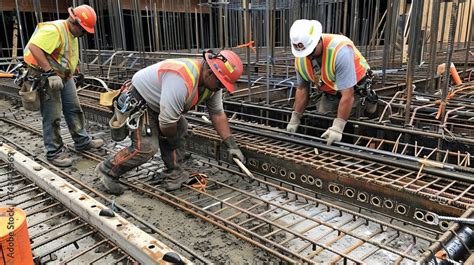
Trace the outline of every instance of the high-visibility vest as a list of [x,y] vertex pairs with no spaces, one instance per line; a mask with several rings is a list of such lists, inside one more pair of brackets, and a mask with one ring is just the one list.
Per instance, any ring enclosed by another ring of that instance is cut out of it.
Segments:
[[[69,29],[66,20],[57,20],[51,22],[39,23],[32,37],[42,28],[48,26],[54,26],[58,32],[60,37],[60,43],[59,47],[54,50],[51,54],[46,54],[47,59],[51,66],[59,75],[68,77],[73,74],[77,66],[78,61],[77,59],[73,61],[73,49],[77,49],[77,38],[74,38],[73,41],[70,41],[69,36]],[[24,61],[29,65],[35,68],[39,68],[36,60],[31,53],[27,46],[25,49],[24,56]],[[78,54],[74,56],[78,57]]]
[[[320,72],[321,80],[324,84],[319,88],[328,93],[335,94],[338,90],[336,83],[336,76],[335,63],[338,53],[343,46],[348,46],[352,48],[354,52],[354,59],[356,79],[358,83],[366,74],[366,73],[370,68],[365,59],[350,39],[342,35],[330,34],[322,34],[323,47],[322,62]],[[305,81],[310,82],[319,82],[316,77],[318,73],[314,73],[310,58],[306,57],[299,58],[297,57],[295,61],[295,67]]]
[[161,74],[165,72],[170,71],[177,73],[184,79],[188,92],[187,97],[185,103],[185,109],[189,110],[195,106],[202,103],[215,93],[207,89],[203,90],[200,96],[199,91],[199,87],[200,66],[201,60],[182,58],[184,59],[169,59],[162,62],[158,71],[158,77],[161,78]]

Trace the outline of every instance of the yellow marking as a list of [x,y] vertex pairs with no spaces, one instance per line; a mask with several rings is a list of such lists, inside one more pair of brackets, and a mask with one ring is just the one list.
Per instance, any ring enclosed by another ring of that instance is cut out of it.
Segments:
[[234,72],[234,68],[231,66],[229,62],[225,62],[224,64],[229,72],[232,73]]

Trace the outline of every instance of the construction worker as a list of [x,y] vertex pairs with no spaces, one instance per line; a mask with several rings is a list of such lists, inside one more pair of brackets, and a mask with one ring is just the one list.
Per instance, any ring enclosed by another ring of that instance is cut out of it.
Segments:
[[38,24],[24,51],[24,60],[29,67],[29,74],[33,76],[47,76],[48,81],[40,93],[40,109],[43,119],[43,137],[47,159],[56,166],[67,167],[72,165],[72,160],[67,153],[63,152],[64,146],[60,133],[61,108],[70,133],[74,141],[75,149],[79,151],[102,147],[104,143],[102,139],[92,140],[84,128],[85,118],[78,99],[75,82],[71,76],[75,73],[79,58],[77,38],[89,33],[93,34],[96,21],[96,13],[89,5],[82,5],[75,8],[68,8],[69,18],[65,20],[58,20]]
[[[315,83],[322,92],[321,98],[317,105],[317,110],[322,113],[336,115],[331,127],[326,130],[322,135],[330,146],[335,141],[341,141],[343,132],[347,121],[351,114],[361,103],[361,99],[373,102],[377,100],[375,93],[370,88],[372,76],[369,65],[350,39],[342,35],[330,34],[322,34],[322,24],[315,20],[308,20],[302,19],[294,22],[290,30],[290,37],[292,44],[292,53],[296,57],[295,64],[297,75],[297,88],[295,97],[294,108],[290,121],[287,126],[287,131],[296,132],[305,109],[309,101],[309,89],[311,83]],[[376,111],[372,107],[370,111]]]
[[[244,162],[245,158],[230,132],[226,115],[223,110],[222,95],[222,88],[226,88],[231,94],[235,89],[235,83],[243,72],[242,62],[238,55],[228,49],[216,54],[211,51],[203,52],[203,59],[169,59],[150,66],[137,72],[133,77],[128,88],[124,89],[118,98],[116,112],[120,109],[127,113],[131,109],[128,120],[138,120],[136,128],[131,134],[132,143],[130,147],[125,148],[98,165],[95,171],[110,194],[121,194],[123,189],[118,182],[119,177],[126,172],[144,163],[155,155],[159,149],[166,169],[160,174],[167,191],[177,190],[190,178],[179,165],[176,150],[182,142],[187,130],[187,122],[183,114],[198,104],[206,103],[212,124],[221,138],[230,155]],[[119,122],[112,119],[112,123]]]

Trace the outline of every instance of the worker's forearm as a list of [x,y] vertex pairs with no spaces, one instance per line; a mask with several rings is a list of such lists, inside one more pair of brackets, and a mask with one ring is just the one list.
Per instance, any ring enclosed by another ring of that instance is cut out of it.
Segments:
[[46,57],[45,53],[42,49],[35,45],[31,43],[28,46],[29,49],[32,55],[35,59],[38,64],[39,68],[40,66],[43,71],[48,71],[52,69],[52,68],[47,58]]
[[227,117],[224,112],[220,112],[219,114],[210,115],[211,120],[214,127],[217,132],[223,140],[231,136],[231,134],[227,119]]
[[345,94],[342,94],[341,99],[340,99],[338,108],[337,117],[339,118],[347,121],[349,119],[351,112],[354,100],[354,96],[353,93],[349,94],[349,93]]
[[307,88],[298,86],[296,91],[294,105],[294,111],[299,113],[303,113],[304,112],[309,101],[309,93]]

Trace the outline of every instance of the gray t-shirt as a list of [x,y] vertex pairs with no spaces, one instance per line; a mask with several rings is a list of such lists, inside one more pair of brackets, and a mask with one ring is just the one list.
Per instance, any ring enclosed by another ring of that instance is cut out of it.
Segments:
[[[355,86],[357,84],[354,60],[354,54],[353,49],[349,46],[345,46],[340,49],[337,55],[335,63],[336,68],[335,76],[336,74],[336,85],[339,91]],[[316,60],[312,59],[313,70],[315,74],[320,71],[322,56],[319,56]],[[305,81],[297,70],[297,84],[305,87],[309,87],[310,82]]]
[[[159,113],[159,120],[160,126],[167,127],[177,122],[182,114],[188,110],[185,105],[188,94],[188,90],[185,81],[178,73],[169,71],[165,72],[158,76],[158,71],[162,62],[161,62],[145,68],[135,73],[132,79],[132,84],[137,90],[147,103],[150,108]],[[206,100],[206,103],[208,111],[211,115],[223,112],[222,94],[222,90],[219,90]]]

